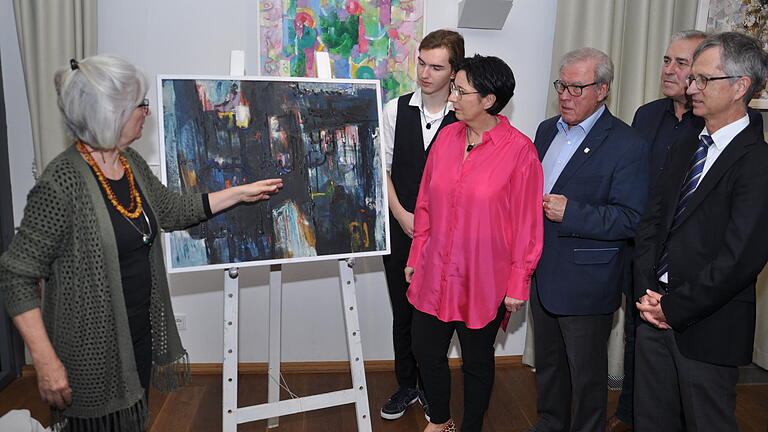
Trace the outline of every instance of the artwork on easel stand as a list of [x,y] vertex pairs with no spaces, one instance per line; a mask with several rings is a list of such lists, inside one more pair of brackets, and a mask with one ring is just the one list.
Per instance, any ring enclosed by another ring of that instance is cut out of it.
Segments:
[[299,77],[312,77],[317,75],[315,52],[320,51],[329,53],[334,78],[379,79],[382,84],[385,102],[415,89],[416,77],[416,53],[423,35],[425,0],[380,1],[376,0],[260,0],[260,49],[261,73],[268,76]]
[[182,192],[210,192],[263,179],[281,177],[285,183],[283,189],[268,200],[241,205],[189,229],[168,234],[167,263],[171,272],[388,254],[388,213],[379,135],[380,101],[378,81],[365,80],[334,80],[231,77],[158,76],[161,113],[160,138],[164,144],[163,157],[164,180],[171,190]]

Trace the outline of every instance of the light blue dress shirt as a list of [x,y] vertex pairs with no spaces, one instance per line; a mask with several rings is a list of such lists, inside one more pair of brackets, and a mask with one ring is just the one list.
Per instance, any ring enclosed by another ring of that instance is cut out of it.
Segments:
[[581,144],[605,109],[603,104],[599,109],[583,121],[577,125],[569,128],[568,124],[563,121],[562,117],[558,120],[556,124],[558,132],[548,149],[542,162],[542,166],[544,174],[544,193],[548,195],[565,167],[575,152]]

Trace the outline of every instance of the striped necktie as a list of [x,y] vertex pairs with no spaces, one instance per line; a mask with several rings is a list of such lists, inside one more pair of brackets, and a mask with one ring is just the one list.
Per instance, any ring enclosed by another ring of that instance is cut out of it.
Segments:
[[[709,147],[713,144],[712,138],[707,135],[701,135],[697,149],[692,158],[690,166],[682,185],[677,206],[670,230],[670,233],[677,228],[682,214],[686,208],[687,204],[694,192],[702,175]],[[659,278],[669,271],[668,241],[666,241],[656,267],[656,276]]]

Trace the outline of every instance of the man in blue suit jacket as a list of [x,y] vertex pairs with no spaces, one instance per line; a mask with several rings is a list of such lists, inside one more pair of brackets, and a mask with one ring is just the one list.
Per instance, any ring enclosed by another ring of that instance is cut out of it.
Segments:
[[535,144],[544,169],[545,185],[543,204],[545,215],[544,248],[532,285],[531,301],[534,329],[539,419],[529,432],[604,431],[606,422],[607,386],[607,342],[611,329],[614,311],[620,306],[622,288],[628,281],[627,267],[631,259],[628,247],[646,202],[649,176],[647,143],[627,125],[612,115],[604,105],[613,76],[613,64],[606,54],[593,48],[584,48],[567,53],[561,62],[559,79],[553,83],[559,95],[560,115],[544,121],[537,130]]

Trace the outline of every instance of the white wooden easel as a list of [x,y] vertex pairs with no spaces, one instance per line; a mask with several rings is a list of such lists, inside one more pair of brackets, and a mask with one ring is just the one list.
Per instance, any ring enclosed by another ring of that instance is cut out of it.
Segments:
[[[269,428],[278,427],[281,416],[351,403],[355,403],[358,431],[371,432],[371,426],[367,390],[357,307],[353,267],[354,259],[338,260],[344,319],[353,388],[280,401],[281,323],[282,291],[282,271],[279,265],[272,266],[270,270],[269,311],[269,378],[267,403],[245,407],[238,407],[237,399],[238,387],[238,348],[239,272],[237,267],[231,268],[224,273],[224,340],[222,426],[223,432],[236,432],[238,424],[267,419]],[[232,51],[230,73],[235,76],[244,76],[244,51]]]

